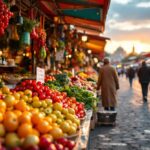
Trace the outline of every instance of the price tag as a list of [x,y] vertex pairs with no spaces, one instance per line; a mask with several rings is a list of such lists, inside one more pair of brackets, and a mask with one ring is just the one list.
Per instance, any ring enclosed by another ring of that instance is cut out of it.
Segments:
[[43,83],[44,83],[45,77],[45,69],[38,67],[36,69],[36,81],[38,82],[39,81]]

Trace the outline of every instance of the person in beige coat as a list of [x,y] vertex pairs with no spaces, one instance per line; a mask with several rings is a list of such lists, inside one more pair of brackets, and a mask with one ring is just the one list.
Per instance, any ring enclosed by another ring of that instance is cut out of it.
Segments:
[[109,58],[105,58],[104,61],[104,66],[100,69],[97,85],[97,89],[98,91],[101,87],[102,104],[102,106],[103,106],[105,110],[109,110],[114,111],[117,103],[117,90],[119,89],[119,85],[118,76],[116,70],[113,66],[110,65],[110,61]]

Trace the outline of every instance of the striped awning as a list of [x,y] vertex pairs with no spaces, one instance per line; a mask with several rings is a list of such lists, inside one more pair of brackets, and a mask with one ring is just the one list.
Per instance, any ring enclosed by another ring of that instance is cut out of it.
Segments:
[[84,28],[84,30],[89,29],[97,32],[98,33],[103,32],[104,30],[106,17],[110,2],[110,0],[39,0],[39,1],[41,7],[45,13],[54,17],[60,17],[63,21],[64,23],[68,24],[72,24],[78,27]]

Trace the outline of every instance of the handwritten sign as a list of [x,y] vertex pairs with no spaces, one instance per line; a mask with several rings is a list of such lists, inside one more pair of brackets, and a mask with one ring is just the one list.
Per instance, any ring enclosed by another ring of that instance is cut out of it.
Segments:
[[36,81],[38,82],[39,81],[43,83],[44,83],[45,75],[45,69],[38,67],[36,69]]

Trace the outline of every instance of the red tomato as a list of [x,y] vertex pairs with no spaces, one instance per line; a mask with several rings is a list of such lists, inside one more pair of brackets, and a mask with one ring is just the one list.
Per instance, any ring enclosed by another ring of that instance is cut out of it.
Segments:
[[46,95],[43,93],[39,95],[39,97],[41,100],[46,99]]
[[24,80],[21,84],[22,86],[26,86],[26,82]]

